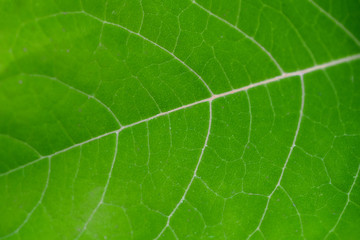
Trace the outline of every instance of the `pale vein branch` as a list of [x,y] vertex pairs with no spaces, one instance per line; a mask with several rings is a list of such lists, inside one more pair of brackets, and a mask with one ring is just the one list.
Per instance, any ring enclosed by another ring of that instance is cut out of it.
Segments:
[[119,24],[114,23],[103,20],[91,14],[84,11],[82,13],[85,15],[90,17],[104,24],[111,25],[122,29],[130,33],[139,37],[155,46],[159,48],[165,52],[170,55],[185,67],[197,77],[203,84],[207,89],[210,94],[213,95],[212,91],[208,85],[200,75],[193,69],[183,61],[180,59],[174,54],[162,46],[151,40],[141,34],[137,32],[135,32]]
[[301,237],[304,238],[303,224],[302,221],[301,215],[295,203],[290,195],[286,189],[280,185],[279,188],[281,188],[285,194],[286,194],[293,206],[298,216],[299,220],[300,227],[301,231]]
[[[103,24],[111,25],[124,30],[131,34],[135,35],[150,43],[155,46],[159,48],[165,52],[170,55],[181,64],[197,77],[203,84],[211,95],[213,95],[212,91],[208,85],[200,75],[192,68],[182,60],[178,58],[175,54],[169,51],[169,50],[155,42],[144,36],[139,32],[135,32],[119,24],[118,24],[104,20],[83,10],[79,11],[65,12],[61,12],[38,18],[35,19],[35,21],[46,19],[63,15],[72,14],[76,15],[77,14],[81,14],[89,17]],[[12,49],[19,35],[21,29],[27,24],[32,21],[27,21],[29,22],[22,23],[17,31],[16,35],[12,44],[11,45],[10,53],[12,54],[13,50]]]
[[347,207],[351,200],[350,201],[350,196],[354,186],[358,178],[360,170],[360,166],[359,164],[355,177],[354,175],[354,180],[352,184],[348,193],[347,194],[347,200],[345,205],[337,220],[335,224],[330,230],[327,234],[324,239],[327,239],[330,234],[335,231],[335,230],[339,223],[347,208]]
[[48,172],[46,180],[45,185],[38,201],[35,205],[26,216],[25,220],[13,231],[10,233],[4,236],[0,236],[0,239],[4,239],[12,236],[18,233],[29,220],[35,211],[42,203],[43,200],[49,184],[50,175],[51,171],[51,158],[48,158]]
[[219,94],[215,95],[211,97],[178,107],[168,111],[160,113],[148,118],[126,125],[116,130],[111,131],[92,138],[85,141],[66,148],[49,155],[41,157],[33,161],[17,167],[6,172],[0,173],[0,177],[5,176],[29,166],[34,164],[48,157],[51,157],[62,153],[77,147],[112,134],[114,133],[118,133],[124,129],[132,127],[158,118],[166,115],[198,105],[202,103],[208,102],[244,91],[261,86],[265,86],[273,82],[277,82],[283,79],[291,77],[304,75],[319,70],[331,67],[340,64],[360,59],[360,54],[358,54],[331,61],[320,65],[316,65],[312,67],[298,71],[283,74],[276,77],[272,78],[259,82],[248,85],[243,87]]
[[280,186],[284,173],[292,153],[295,146],[296,146],[296,142],[297,138],[300,128],[303,115],[303,112],[305,100],[305,89],[304,84],[303,75],[300,75],[301,85],[302,94],[301,99],[301,104],[297,126],[293,140],[292,144],[289,151],[288,155],[284,164],[280,175],[278,181],[276,185],[268,197],[268,199],[266,203],[265,209],[258,224],[258,225],[254,231],[249,235],[247,239],[250,239],[256,232],[260,230],[262,224],[268,209],[269,205],[270,202],[273,195]]
[[25,75],[43,78],[49,79],[56,82],[61,84],[83,95],[88,97],[88,99],[93,99],[97,102],[103,107],[112,115],[114,119],[117,123],[120,128],[122,125],[119,120],[111,109],[99,99],[93,95],[86,93],[62,81],[55,77],[39,74],[25,74]]
[[197,6],[201,9],[217,19],[222,22],[239,32],[246,38],[248,39],[260,48],[264,53],[268,55],[268,56],[276,66],[281,73],[283,74],[284,72],[280,65],[268,50],[252,37],[247,34],[236,26],[232,24],[224,19],[215,14],[198,3],[194,0],[192,0],[193,4]]
[[166,225],[164,227],[160,232],[156,238],[153,239],[156,240],[163,234],[163,233],[166,229],[166,228],[170,226],[170,221],[172,217],[179,207],[183,202],[197,174],[198,169],[203,157],[205,150],[207,146],[210,134],[212,121],[212,101],[210,101],[209,104],[209,123],[207,132],[204,144],[198,161],[195,168],[193,175],[182,196],[180,200],[170,214],[167,219]]
[[341,29],[356,43],[356,45],[360,46],[360,41],[341,23],[329,13],[326,11],[316,3],[312,0],[309,0],[309,2],[321,12],[325,15],[332,21]]
[[39,156],[37,157],[42,157],[42,156],[37,149],[36,149],[25,141],[19,139],[10,135],[5,134],[1,133],[0,132],[0,136],[3,136],[8,138],[11,139],[15,140],[15,141],[20,143],[24,145],[30,149],[35,153],[37,153],[35,154]]
[[116,161],[118,149],[118,145],[119,137],[117,132],[116,135],[116,141],[114,154],[111,166],[106,183],[101,197],[100,200],[94,209],[91,213],[89,217],[86,221],[82,229],[75,239],[79,239],[84,232],[87,228],[88,225],[93,218],[95,214],[99,208],[104,202],[105,194],[106,196],[107,191],[110,181],[115,163]]

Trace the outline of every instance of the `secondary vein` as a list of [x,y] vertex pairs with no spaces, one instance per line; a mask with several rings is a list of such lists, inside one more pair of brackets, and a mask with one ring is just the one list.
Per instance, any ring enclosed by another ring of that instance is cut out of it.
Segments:
[[251,84],[243,87],[219,94],[214,95],[208,98],[204,99],[188,104],[175,108],[165,112],[160,113],[148,118],[140,120],[136,122],[123,126],[118,129],[105,133],[82,142],[58,151],[52,154],[46,155],[48,156],[43,156],[33,161],[17,167],[6,172],[0,174],[0,177],[5,176],[9,174],[22,169],[26,167],[34,164],[48,157],[52,157],[77,147],[109,135],[114,133],[118,133],[125,129],[138,125],[142,123],[147,122],[166,115],[198,105],[202,103],[208,102],[231,95],[251,89],[260,86],[264,86],[268,84],[273,82],[277,82],[283,79],[291,77],[300,76],[323,69],[324,69],[344,63],[354,61],[360,59],[360,54],[355,54],[357,55],[353,55],[332,61],[301,70],[289,73],[285,73],[280,75],[273,78],[267,79],[263,81]]

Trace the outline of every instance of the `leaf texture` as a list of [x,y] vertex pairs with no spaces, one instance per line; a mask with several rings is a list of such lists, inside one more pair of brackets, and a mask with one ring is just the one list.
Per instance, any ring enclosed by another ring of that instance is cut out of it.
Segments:
[[356,0],[243,0],[239,1],[221,0],[83,0],[23,1],[1,0],[0,5],[0,174],[0,239],[273,239],[358,239],[360,235],[360,44],[360,2]]

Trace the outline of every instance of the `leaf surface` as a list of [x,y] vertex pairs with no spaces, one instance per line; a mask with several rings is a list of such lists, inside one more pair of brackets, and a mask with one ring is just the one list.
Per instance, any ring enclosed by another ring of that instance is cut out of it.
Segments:
[[186,1],[182,0],[34,1],[18,1],[2,0],[0,5],[0,159],[0,239],[356,239],[360,237],[360,60],[359,1],[269,0],[208,0]]

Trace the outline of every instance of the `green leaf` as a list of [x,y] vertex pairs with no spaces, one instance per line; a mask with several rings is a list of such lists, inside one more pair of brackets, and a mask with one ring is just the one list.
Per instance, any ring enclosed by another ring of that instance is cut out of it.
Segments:
[[356,0],[195,0],[61,0],[47,1],[1,0],[0,8],[0,239],[268,239],[360,239],[360,208],[360,2]]

